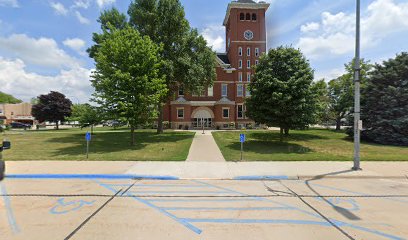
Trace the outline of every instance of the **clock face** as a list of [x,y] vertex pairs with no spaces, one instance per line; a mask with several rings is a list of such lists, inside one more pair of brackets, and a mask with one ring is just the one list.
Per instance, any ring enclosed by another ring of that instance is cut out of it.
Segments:
[[253,32],[249,30],[248,30],[244,32],[244,38],[247,40],[252,40],[254,36]]

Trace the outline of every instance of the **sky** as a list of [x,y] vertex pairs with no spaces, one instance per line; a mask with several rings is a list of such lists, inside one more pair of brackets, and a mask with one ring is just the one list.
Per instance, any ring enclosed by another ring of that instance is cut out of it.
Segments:
[[[0,0],[0,90],[26,101],[41,94],[45,94],[52,90],[62,92],[75,103],[87,103],[93,91],[90,82],[90,76],[95,66],[93,61],[86,53],[86,49],[92,45],[92,33],[101,31],[97,20],[102,10],[115,7],[125,14],[131,0]],[[324,78],[328,81],[344,73],[344,64],[353,58],[355,43],[355,0],[267,0],[271,5],[267,13],[267,34],[268,49],[283,45],[299,48],[310,61],[317,80]],[[362,57],[374,63],[379,63],[393,57],[398,53],[408,50],[408,0],[362,0]],[[191,27],[197,28],[216,52],[225,52],[225,30],[222,24],[229,0],[181,0]]]

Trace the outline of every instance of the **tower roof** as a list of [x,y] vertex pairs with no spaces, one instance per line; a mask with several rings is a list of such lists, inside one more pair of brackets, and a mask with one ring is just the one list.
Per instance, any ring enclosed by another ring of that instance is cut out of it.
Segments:
[[235,0],[237,1],[232,1],[232,2],[228,4],[228,6],[225,18],[223,24],[225,27],[227,23],[230,15],[231,9],[235,8],[248,9],[268,9],[270,5],[270,4],[263,1],[258,2],[258,3],[252,0]]

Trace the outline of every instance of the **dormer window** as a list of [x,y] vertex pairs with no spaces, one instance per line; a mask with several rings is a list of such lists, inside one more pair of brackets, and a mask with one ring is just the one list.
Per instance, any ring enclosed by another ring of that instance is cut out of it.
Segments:
[[251,19],[251,15],[252,14],[248,13],[246,15],[246,20],[250,21]]
[[240,20],[243,21],[245,20],[245,14],[244,13],[240,13]]
[[256,21],[257,20],[257,16],[254,12],[252,15],[252,21]]

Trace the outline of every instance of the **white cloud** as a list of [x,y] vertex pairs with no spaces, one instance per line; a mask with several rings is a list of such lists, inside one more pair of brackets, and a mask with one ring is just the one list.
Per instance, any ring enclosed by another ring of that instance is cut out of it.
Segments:
[[14,57],[22,59],[24,62],[38,66],[42,67],[57,68],[71,68],[76,67],[80,65],[78,60],[70,56],[64,51],[58,47],[58,45],[54,39],[46,38],[31,38],[24,34],[14,34],[8,37],[0,37],[0,49],[10,53]]
[[330,81],[331,80],[339,77],[344,74],[345,74],[345,72],[344,68],[333,68],[335,69],[323,70],[320,71],[316,70],[315,73],[315,78],[316,80],[325,79],[326,81]]
[[75,10],[75,14],[78,20],[81,24],[90,24],[90,20],[82,16],[80,12],[76,11]]
[[28,101],[33,97],[53,91],[58,91],[66,95],[74,101],[77,99],[83,102],[87,102],[93,90],[90,83],[91,70],[79,67],[68,70],[61,70],[57,76],[45,76],[30,72],[25,69],[26,66],[22,59],[10,60],[0,57],[0,84],[2,87],[2,91],[6,92],[24,100]]
[[70,7],[72,8],[79,8],[88,9],[91,3],[91,0],[75,0],[74,3],[75,4]]
[[85,52],[83,50],[86,44],[84,40],[78,38],[74,38],[72,39],[67,39],[64,41],[63,42],[64,45],[72,49],[81,55],[85,55]]
[[62,15],[66,16],[68,13],[68,11],[62,3],[58,2],[51,2],[50,5],[54,10],[56,14],[61,15]]
[[15,8],[19,7],[18,1],[16,0],[0,0],[0,6],[10,7],[14,7]]
[[106,5],[112,4],[116,2],[116,0],[96,0],[96,2],[100,8],[104,7]]
[[214,25],[210,25],[205,28],[202,32],[202,36],[204,37],[207,42],[208,46],[212,47],[214,51],[219,52],[225,52],[225,41],[223,36],[225,35],[225,28],[222,26]]
[[306,33],[306,32],[310,32],[319,30],[320,26],[320,24],[315,22],[311,22],[301,26],[301,32]]
[[[307,35],[306,31],[300,39],[297,45],[309,58],[318,58],[322,56],[326,56],[341,55],[354,52],[355,14],[346,14],[342,12],[336,14],[332,14],[325,11],[322,15],[320,32],[315,31],[313,36]],[[366,48],[373,47],[379,44],[385,38],[396,32],[408,32],[408,3],[397,3],[393,0],[376,0],[368,6],[367,10],[363,13],[361,21],[362,35],[362,45]]]

